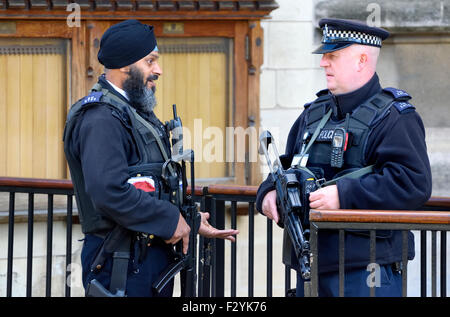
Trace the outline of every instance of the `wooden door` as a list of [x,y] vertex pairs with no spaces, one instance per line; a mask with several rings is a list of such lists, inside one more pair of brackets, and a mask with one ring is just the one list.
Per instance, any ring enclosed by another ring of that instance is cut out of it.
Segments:
[[66,48],[67,42],[63,40],[41,39],[0,39],[0,175],[5,176],[60,179],[67,177],[66,167],[63,149],[62,136],[66,114],[67,97],[66,64]]
[[201,179],[222,179],[231,176],[230,164],[226,162],[226,127],[230,125],[232,113],[230,102],[230,44],[230,40],[219,38],[186,38],[182,39],[170,38],[158,38],[158,46],[160,53],[160,64],[163,74],[157,82],[157,89],[156,93],[158,104],[155,110],[156,115],[164,122],[173,118],[172,104],[176,104],[178,115],[182,120],[184,128],[184,149],[194,149],[196,163],[195,170],[195,177]]

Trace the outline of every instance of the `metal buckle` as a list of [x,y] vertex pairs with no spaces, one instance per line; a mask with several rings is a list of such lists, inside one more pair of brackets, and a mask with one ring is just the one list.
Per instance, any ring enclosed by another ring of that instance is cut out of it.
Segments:
[[318,188],[321,188],[322,186],[326,181],[326,179],[324,178],[320,178],[322,179],[317,179],[315,182]]

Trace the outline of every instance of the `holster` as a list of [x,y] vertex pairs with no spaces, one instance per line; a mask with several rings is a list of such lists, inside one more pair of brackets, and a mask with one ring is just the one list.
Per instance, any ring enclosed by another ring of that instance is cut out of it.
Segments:
[[122,297],[126,296],[125,292],[126,288],[126,283],[128,271],[128,264],[130,256],[131,238],[131,231],[120,226],[118,224],[105,238],[91,266],[91,271],[96,272],[100,271],[103,267],[105,261],[112,253],[113,261],[109,291],[98,281],[94,279],[90,281],[86,289],[86,297]]

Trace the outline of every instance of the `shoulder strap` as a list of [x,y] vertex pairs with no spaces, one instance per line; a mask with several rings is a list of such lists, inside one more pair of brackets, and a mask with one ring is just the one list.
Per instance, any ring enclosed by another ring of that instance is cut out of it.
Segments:
[[[154,137],[157,142],[158,146],[159,147],[164,159],[166,162],[170,159],[168,154],[164,146],[158,133],[154,127],[146,120],[141,116],[140,116],[134,108],[130,107],[128,108],[134,117],[134,118],[147,128]],[[173,176],[177,175],[173,169],[172,165],[168,164],[168,167],[170,172],[172,176]],[[120,99],[112,94],[109,96],[113,98]]]
[[[308,144],[302,153],[300,153],[301,157],[303,157],[309,150],[312,145],[315,141],[321,130],[325,125],[328,121],[331,115],[332,111],[332,109],[330,109],[322,118],[314,132]],[[300,159],[298,164],[296,168],[300,168],[300,166],[302,159]]]
[[163,145],[158,133],[154,127],[150,124],[143,118],[139,115],[135,109],[131,108],[131,112],[138,121],[143,125],[152,133],[156,140],[164,158],[166,161],[169,160],[168,154],[167,153]]
[[356,179],[373,172],[373,169],[374,165],[370,165],[365,167],[364,167],[354,171],[325,182],[321,185],[322,187],[336,184],[337,181],[344,178]]

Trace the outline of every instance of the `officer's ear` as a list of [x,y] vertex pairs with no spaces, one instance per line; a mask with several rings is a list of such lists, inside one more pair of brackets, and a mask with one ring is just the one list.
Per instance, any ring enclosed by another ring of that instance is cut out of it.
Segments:
[[368,59],[369,59],[367,53],[366,54],[365,52],[360,54],[358,64],[358,70],[360,71],[364,69],[367,65]]
[[129,74],[130,70],[130,66],[125,66],[121,68],[119,68],[119,70],[120,72],[125,74]]

